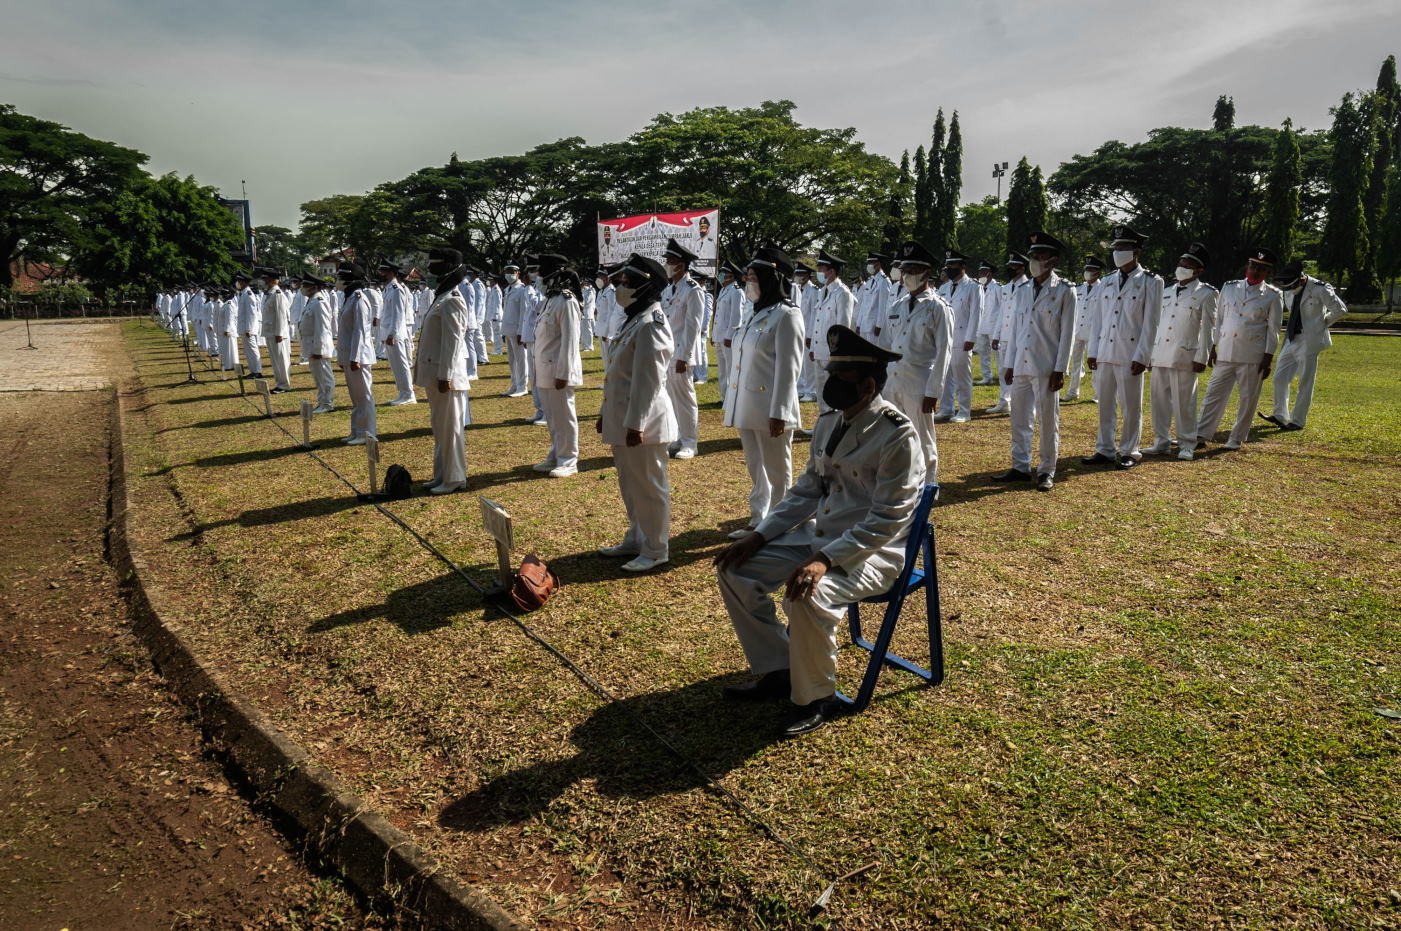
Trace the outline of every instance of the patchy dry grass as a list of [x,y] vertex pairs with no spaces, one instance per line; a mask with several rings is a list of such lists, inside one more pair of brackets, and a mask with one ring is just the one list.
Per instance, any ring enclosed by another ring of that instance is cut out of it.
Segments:
[[[628,578],[592,551],[625,529],[609,457],[590,429],[599,404],[597,357],[589,359],[581,475],[553,481],[529,470],[548,445],[544,430],[524,423],[529,399],[503,399],[505,364],[494,362],[474,391],[468,444],[472,494],[388,505],[485,583],[495,567],[474,496],[489,495],[516,516],[518,544],[555,564],[567,585],[530,623],[622,699],[606,705],[377,511],[362,504],[213,373],[185,387],[183,356],[154,326],[131,324],[126,335],[146,391],[129,439],[141,538],[201,646],[242,690],[450,868],[544,927],[799,927],[827,879],[873,860],[879,868],[839,888],[824,922],[840,927],[1382,926],[1401,925],[1401,793],[1397,726],[1373,710],[1401,705],[1397,626],[1401,338],[1342,336],[1323,362],[1313,424],[1302,434],[1265,429],[1240,453],[1149,463],[1129,474],[1085,469],[1070,458],[1091,450],[1096,408],[1083,402],[1063,409],[1065,466],[1053,495],[994,487],[985,478],[1007,466],[1007,421],[999,416],[941,429],[944,500],[936,511],[950,672],[945,685],[928,690],[888,671],[871,710],[793,744],[774,743],[779,708],[734,708],[719,701],[717,686],[743,667],[708,561],[745,514],[746,479],[735,438],[721,426],[714,384],[702,387],[702,457],[673,465],[673,566],[657,577]],[[432,442],[425,407],[379,408],[383,460],[428,475]],[[779,846],[638,729],[634,713],[666,736],[801,851]],[[364,451],[340,446],[349,415],[338,387],[339,410],[314,421],[320,455],[363,486]],[[312,393],[305,369],[296,370],[296,393],[273,400],[297,436],[296,402]],[[912,607],[896,646],[918,655],[919,609]],[[861,657],[846,652],[841,674],[852,683]],[[382,365],[375,393],[388,400]]]

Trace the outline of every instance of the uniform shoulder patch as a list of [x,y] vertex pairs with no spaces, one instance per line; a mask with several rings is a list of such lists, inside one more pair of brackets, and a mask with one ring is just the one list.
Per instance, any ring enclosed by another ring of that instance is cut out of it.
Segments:
[[906,425],[910,423],[907,417],[897,410],[892,408],[884,408],[881,413],[884,418],[898,426]]

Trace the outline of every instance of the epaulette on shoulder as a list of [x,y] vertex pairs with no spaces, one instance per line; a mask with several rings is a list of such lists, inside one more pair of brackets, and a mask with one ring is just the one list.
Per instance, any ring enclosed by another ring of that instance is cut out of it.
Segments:
[[897,410],[893,408],[886,408],[881,411],[883,417],[898,426],[908,425],[910,422],[907,417]]
[[818,419],[836,413],[840,413],[835,409],[829,409],[819,413]]

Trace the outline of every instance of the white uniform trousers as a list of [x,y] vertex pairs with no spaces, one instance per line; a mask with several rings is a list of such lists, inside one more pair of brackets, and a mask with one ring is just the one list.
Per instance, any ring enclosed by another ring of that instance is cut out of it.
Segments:
[[792,429],[786,429],[777,437],[771,437],[768,430],[739,429],[739,435],[743,456],[751,481],[751,491],[748,502],[750,511],[749,526],[756,527],[772,508],[782,500],[792,483]]
[[1000,350],[995,350],[997,369],[997,374],[996,378],[999,391],[999,404],[1005,406],[1009,404],[1013,386],[1006,384],[1003,373],[1010,364],[1010,358],[1004,358],[1004,352]]
[[559,467],[578,468],[579,433],[575,402],[575,387],[557,389],[550,385],[539,388],[551,444],[547,460]]
[[469,341],[469,350],[479,364],[486,364],[489,360],[485,332],[483,327],[468,331]]
[[991,337],[986,334],[979,334],[975,342],[975,350],[979,358],[981,379],[986,382],[996,378],[996,372],[993,362],[993,351],[991,347]]
[[910,421],[915,430],[920,442],[926,469],[925,483],[937,483],[938,461],[937,445],[935,431],[934,413],[923,414],[923,397],[922,393],[917,396],[897,389],[891,392],[890,400]]
[[834,568],[826,573],[816,587],[810,600],[782,602],[789,622],[787,627],[779,623],[771,594],[783,586],[793,571],[813,557],[819,549],[809,529],[799,529],[772,540],[741,566],[725,568],[718,573],[718,583],[725,605],[752,672],[760,675],[787,668],[791,676],[791,701],[801,706],[836,694],[837,631],[844,628],[847,605],[888,590],[895,577],[875,570],[868,563],[860,565],[849,574]]
[[[939,413],[953,415],[957,410],[967,414],[971,413],[972,385],[971,352],[962,350],[961,344],[951,350],[949,365],[939,404]],[[905,411],[907,416],[912,416],[909,411]]]
[[1054,476],[1059,452],[1059,395],[1049,390],[1049,375],[1014,375],[1010,401],[1011,437],[1011,458],[1013,468],[1031,472],[1032,443],[1035,427],[1040,427],[1039,462],[1036,472]]
[[433,464],[433,481],[440,484],[461,485],[466,482],[466,458],[465,439],[462,426],[466,417],[468,393],[464,390],[439,391],[435,381],[425,389],[430,410],[430,420],[434,441]]
[[[723,401],[728,391],[728,381],[732,359],[733,349],[725,346],[721,343],[717,343],[716,348],[718,372],[717,372],[720,397]],[[800,387],[800,395],[802,392]]]
[[594,347],[594,318],[591,317],[582,319],[580,329],[580,340],[581,350],[586,351],[592,351]]
[[506,337],[507,359],[511,376],[509,393],[516,394],[526,391],[529,381],[530,358],[526,347],[517,342],[514,337]]
[[1070,367],[1066,381],[1066,396],[1068,400],[1078,399],[1085,368],[1085,364],[1087,345],[1087,340],[1077,339],[1073,343],[1070,361]]
[[464,348],[468,381],[479,379],[478,360],[476,346],[480,330],[468,329],[464,337]]
[[528,389],[534,403],[535,410],[532,418],[536,421],[545,420],[544,405],[541,393],[541,387],[538,380],[537,366],[533,362],[533,349],[532,344],[526,344],[525,350],[527,355],[532,357],[532,362],[528,374]]
[[1195,448],[1197,424],[1197,373],[1191,369],[1156,367],[1151,372],[1149,389],[1155,448],[1167,448],[1171,437],[1171,428],[1175,423],[1177,443],[1182,450],[1190,451]]
[[331,409],[334,405],[334,393],[335,381],[330,359],[323,357],[309,360],[310,369],[317,392],[316,407]]
[[372,367],[361,364],[356,370],[347,365],[342,367],[352,408],[351,413],[349,438],[375,437],[377,424],[375,403],[372,391]]
[[[802,363],[797,384],[797,388],[800,398],[812,394],[814,377],[814,363],[805,349],[802,355]],[[723,356],[719,361],[720,366],[719,379],[722,389],[725,383],[725,374],[723,364]],[[717,351],[717,357],[722,355]]]
[[262,363],[257,336],[243,336],[239,338],[242,343],[242,352],[247,361],[250,376],[262,376]]
[[621,445],[612,446],[620,493],[628,519],[628,530],[622,542],[625,547],[636,547],[641,556],[663,560],[669,557],[670,501],[668,454],[666,446],[659,444],[645,444],[632,447]]
[[[1285,423],[1291,422],[1305,427],[1313,395],[1319,353],[1306,348],[1302,338],[1297,337],[1293,340],[1285,342],[1274,362],[1273,388],[1274,398],[1274,416]],[[1297,391],[1291,407],[1289,388],[1296,375],[1298,379]]]
[[686,449],[694,453],[698,451],[698,406],[695,389],[694,368],[688,365],[686,372],[676,373],[674,362],[669,365],[666,386],[676,416],[678,428],[678,445],[680,449]]
[[275,381],[275,386],[284,389],[290,389],[290,342],[285,338],[279,342],[275,340],[269,343],[268,350]]
[[[1143,375],[1131,375],[1130,364],[1108,363],[1099,361],[1095,375],[1095,391],[1098,402],[1099,426],[1096,451],[1111,458],[1116,452],[1125,459],[1139,450],[1142,426]],[[1118,415],[1122,411],[1122,424],[1118,424]]]
[[1239,388],[1237,417],[1228,441],[1237,446],[1248,441],[1250,428],[1256,412],[1263,380],[1259,362],[1237,363],[1218,362],[1209,381],[1198,419],[1198,438],[1209,441],[1217,431],[1233,389]]
[[699,360],[689,367],[689,374],[695,383],[704,383],[708,380],[709,368],[709,349],[708,340],[702,339],[701,344],[701,355]]
[[411,339],[397,336],[393,345],[386,344],[386,353],[397,391],[396,399],[409,403],[416,403],[416,393],[412,382],[411,359]]
[[239,366],[238,340],[235,336],[219,333],[217,339],[217,349],[221,364],[222,370],[233,370]]
[[493,351],[497,354],[501,354],[503,351],[501,336],[501,321],[494,319],[487,319],[484,323],[484,338],[487,344],[489,351]]

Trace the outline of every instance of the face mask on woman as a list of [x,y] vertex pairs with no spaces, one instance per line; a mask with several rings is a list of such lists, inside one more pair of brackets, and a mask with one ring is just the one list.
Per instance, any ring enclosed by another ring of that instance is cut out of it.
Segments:
[[636,288],[623,284],[621,284],[615,287],[615,297],[619,305],[625,308],[630,306],[633,302]]
[[760,286],[757,282],[750,281],[745,283],[744,289],[746,298],[752,303],[756,303],[761,298],[762,294]]
[[829,377],[824,385],[822,394],[823,400],[830,408],[840,411],[845,411],[860,402],[862,394],[858,383],[852,382],[836,377]]

